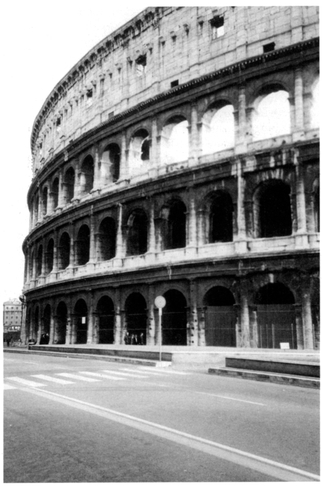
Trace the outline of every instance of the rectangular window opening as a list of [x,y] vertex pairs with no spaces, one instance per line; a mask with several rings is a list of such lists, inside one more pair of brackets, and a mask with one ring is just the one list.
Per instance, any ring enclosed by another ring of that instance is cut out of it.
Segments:
[[212,29],[212,35],[213,39],[216,39],[224,35],[225,31],[224,26],[224,17],[222,16],[216,16],[210,20],[210,24]]
[[175,87],[179,85],[179,81],[178,80],[174,80],[173,82],[172,80],[170,87],[171,85],[171,88]]
[[273,42],[263,45],[263,52],[265,53],[270,52],[275,50],[275,42]]

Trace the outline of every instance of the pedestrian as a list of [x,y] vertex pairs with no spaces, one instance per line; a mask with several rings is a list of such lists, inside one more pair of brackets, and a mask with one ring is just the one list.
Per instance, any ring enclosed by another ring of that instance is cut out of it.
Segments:
[[11,338],[10,340],[9,336],[6,340],[7,344],[7,347],[11,346],[10,345]]
[[124,341],[126,345],[130,344],[130,336],[128,331],[127,331],[124,337]]
[[144,334],[142,331],[140,334],[140,344],[143,345],[144,345]]

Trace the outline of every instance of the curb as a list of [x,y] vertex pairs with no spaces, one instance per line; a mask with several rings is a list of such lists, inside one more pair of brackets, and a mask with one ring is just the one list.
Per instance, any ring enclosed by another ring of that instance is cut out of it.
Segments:
[[223,376],[246,379],[256,381],[260,381],[267,382],[284,385],[290,385],[308,388],[320,389],[320,380],[312,378],[304,377],[300,377],[292,375],[284,375],[278,374],[239,370],[237,369],[215,368],[209,368],[207,373]]
[[3,352],[27,354],[34,354],[44,356],[52,356],[65,358],[88,359],[102,360],[142,365],[154,367],[171,367],[171,362],[146,360],[138,358],[118,357],[114,356],[102,355],[89,354],[83,353],[79,354],[75,353],[67,353],[46,351],[42,351],[22,349],[14,349],[3,349]]

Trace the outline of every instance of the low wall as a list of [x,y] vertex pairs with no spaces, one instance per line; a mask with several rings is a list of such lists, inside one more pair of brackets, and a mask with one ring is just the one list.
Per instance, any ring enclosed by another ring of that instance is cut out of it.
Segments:
[[238,358],[233,358],[227,357],[225,360],[227,368],[234,368],[258,371],[270,372],[288,374],[305,376],[316,377],[320,377],[320,366],[308,364],[300,363],[281,362],[277,361],[261,360],[246,359]]

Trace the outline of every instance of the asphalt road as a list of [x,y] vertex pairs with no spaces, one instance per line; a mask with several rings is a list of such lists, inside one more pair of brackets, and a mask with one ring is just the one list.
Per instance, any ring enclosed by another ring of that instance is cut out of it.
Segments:
[[4,355],[4,482],[210,482],[291,481],[318,480],[319,468],[319,392],[315,390],[222,377],[191,371],[187,372],[96,360],[55,357],[13,353]]

